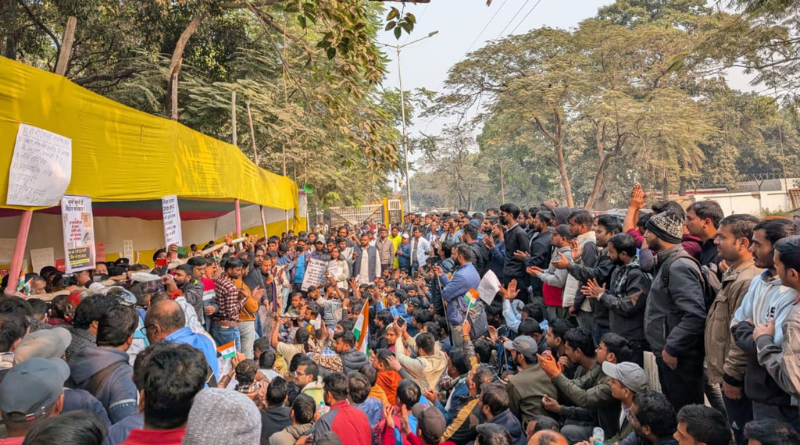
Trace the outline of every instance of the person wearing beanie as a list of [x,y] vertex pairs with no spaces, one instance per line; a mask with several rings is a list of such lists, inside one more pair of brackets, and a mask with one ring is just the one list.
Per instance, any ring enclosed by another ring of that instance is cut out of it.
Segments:
[[183,445],[254,445],[260,443],[261,417],[257,406],[244,394],[234,391],[216,388],[208,388],[203,390],[196,396],[189,416]]
[[648,295],[644,321],[645,335],[656,358],[661,386],[664,393],[677,410],[686,405],[704,403],[703,383],[704,337],[706,317],[706,306],[701,271],[696,260],[686,253],[680,243],[683,233],[683,214],[670,210],[653,216],[648,220],[644,237],[649,248],[656,253],[658,267]]
[[[141,360],[143,389],[139,406],[143,406],[144,422],[142,429],[133,428],[123,445],[179,445],[184,438],[188,418],[197,394],[202,390],[205,384],[207,365],[202,352],[188,345],[168,342],[159,342],[142,351],[136,359]],[[216,420],[220,420],[219,416],[226,411],[218,410]],[[228,422],[221,422],[220,425],[228,425]],[[250,400],[241,394],[251,405]]]

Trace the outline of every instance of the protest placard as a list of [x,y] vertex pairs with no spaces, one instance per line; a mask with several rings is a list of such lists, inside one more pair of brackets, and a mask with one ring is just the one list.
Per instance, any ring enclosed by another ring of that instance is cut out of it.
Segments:
[[173,195],[162,198],[162,207],[164,228],[165,246],[169,246],[175,244],[179,246],[183,246],[182,239],[182,229],[177,196]]
[[66,257],[65,265],[66,273],[72,273],[95,268],[95,249],[93,227],[93,219],[91,203],[91,198],[87,197],[66,195],[61,199],[64,248]]
[[31,264],[32,264],[34,273],[38,273],[43,267],[48,266],[55,266],[56,264],[54,253],[54,250],[51,246],[50,248],[34,249],[30,249]]
[[71,139],[59,135],[45,130],[21,123],[18,130],[9,172],[9,179],[6,202],[9,205],[34,206],[55,206],[63,196],[71,180],[72,155]]

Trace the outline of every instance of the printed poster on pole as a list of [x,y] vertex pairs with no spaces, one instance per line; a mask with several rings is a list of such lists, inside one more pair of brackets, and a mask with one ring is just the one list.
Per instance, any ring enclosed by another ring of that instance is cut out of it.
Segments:
[[95,260],[96,256],[94,238],[91,198],[87,197],[65,195],[61,200],[65,262],[65,273],[72,273],[95,268]]
[[173,195],[162,198],[162,207],[164,227],[165,244],[166,248],[173,244],[179,246],[183,246],[182,237],[181,220],[180,216],[177,196]]

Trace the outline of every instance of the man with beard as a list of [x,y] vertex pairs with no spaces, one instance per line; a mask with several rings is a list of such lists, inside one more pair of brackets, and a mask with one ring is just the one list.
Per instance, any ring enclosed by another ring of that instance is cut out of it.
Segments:
[[506,260],[503,271],[505,286],[513,280],[517,281],[517,287],[520,291],[517,298],[527,304],[529,301],[527,288],[528,282],[525,264],[524,260],[517,257],[516,253],[521,252],[523,256],[528,250],[528,237],[525,231],[518,223],[518,218],[520,214],[520,210],[517,205],[510,203],[506,203],[501,206],[500,211],[500,216],[501,220],[507,228],[505,236],[506,256]]
[[628,339],[633,353],[633,362],[643,367],[643,352],[649,349],[644,336],[644,313],[651,282],[650,277],[639,268],[639,264],[635,239],[627,233],[619,233],[611,237],[607,245],[609,258],[616,267],[613,273],[609,284],[600,286],[596,280],[592,279],[583,290],[585,296],[599,300],[610,311],[610,331]]
[[686,405],[704,403],[703,378],[704,344],[703,340],[706,317],[706,307],[701,272],[695,261],[688,257],[680,243],[683,233],[683,215],[671,210],[654,216],[646,224],[645,239],[649,248],[656,252],[659,267],[650,289],[645,315],[645,335],[656,357],[660,382],[664,393],[677,410]]
[[754,227],[751,249],[754,255],[755,266],[766,269],[761,275],[753,279],[748,290],[735,314],[731,323],[731,330],[737,345],[743,350],[747,358],[747,363],[744,378],[744,393],[753,403],[753,414],[755,420],[770,418],[786,422],[800,430],[800,417],[796,406],[792,406],[792,397],[784,391],[767,371],[758,361],[754,335],[755,326],[765,324],[774,323],[775,329],[772,340],[775,346],[780,347],[783,337],[783,323],[793,307],[797,294],[795,290],[784,285],[777,271],[774,254],[774,246],[778,241],[798,234],[797,226],[787,219],[775,219],[762,221]]
[[720,259],[725,261],[729,268],[722,277],[721,288],[709,310],[705,335],[706,356],[705,361],[708,384],[718,387],[721,383],[723,392],[722,398],[738,444],[744,444],[743,426],[752,419],[752,406],[750,401],[743,393],[743,383],[747,359],[744,353],[734,342],[730,329],[731,321],[735,312],[739,307],[753,279],[761,273],[761,269],[755,266],[750,248],[753,234],[753,227],[759,223],[758,219],[750,215],[739,214],[726,217],[720,221],[715,241]]

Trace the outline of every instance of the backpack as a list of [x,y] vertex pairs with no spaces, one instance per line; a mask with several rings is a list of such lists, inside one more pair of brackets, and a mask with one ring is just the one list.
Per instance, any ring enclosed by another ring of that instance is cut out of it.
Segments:
[[661,266],[661,275],[662,285],[668,290],[670,268],[673,262],[679,259],[684,258],[691,260],[697,266],[700,271],[701,281],[701,286],[703,290],[703,296],[706,309],[706,313],[708,312],[722,286],[717,274],[708,267],[701,265],[698,260],[684,251],[680,252],[667,258]]

